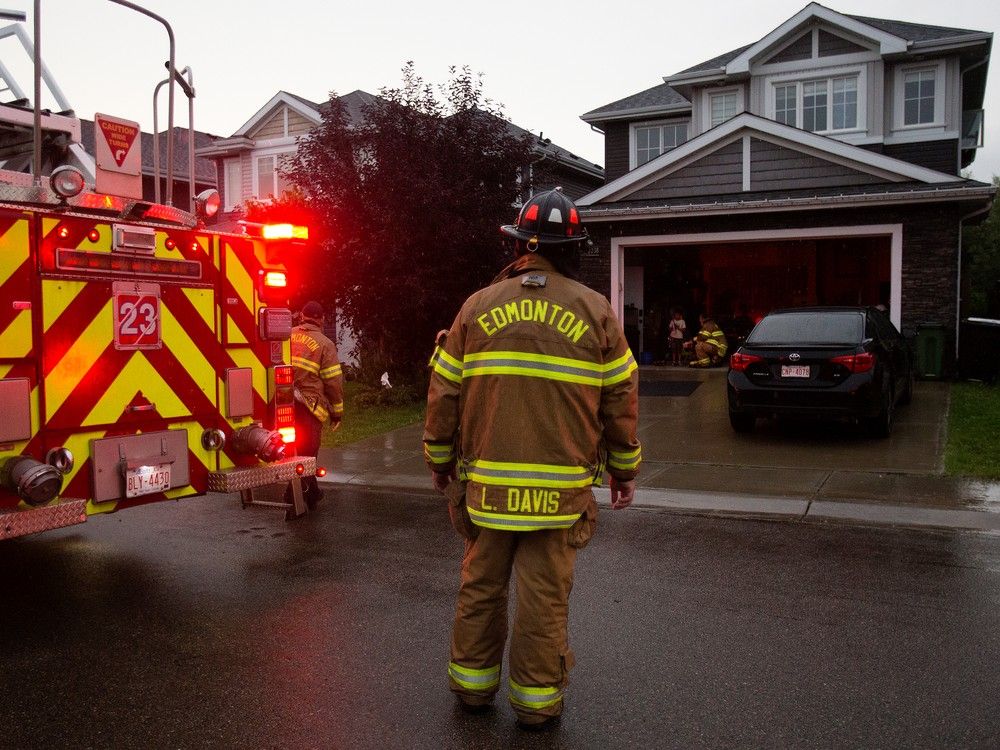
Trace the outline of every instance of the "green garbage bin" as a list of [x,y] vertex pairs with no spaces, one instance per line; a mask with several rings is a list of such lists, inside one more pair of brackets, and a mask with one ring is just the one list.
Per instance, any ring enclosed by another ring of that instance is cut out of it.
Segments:
[[915,359],[914,364],[917,377],[928,379],[938,379],[942,377],[943,369],[945,338],[945,330],[943,326],[937,325],[923,325],[918,328],[915,345]]

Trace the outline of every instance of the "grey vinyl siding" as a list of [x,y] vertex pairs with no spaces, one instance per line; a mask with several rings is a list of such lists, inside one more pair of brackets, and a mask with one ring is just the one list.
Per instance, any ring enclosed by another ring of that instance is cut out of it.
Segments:
[[632,199],[653,199],[740,192],[742,188],[742,142],[737,140],[643,188],[628,197]]
[[867,64],[867,129],[868,135],[877,137],[883,136],[885,129],[885,64],[880,60]]
[[836,187],[873,184],[885,181],[880,178],[806,154],[755,138],[751,138],[750,146],[751,170],[750,186],[752,191],[775,190],[791,190],[803,188]]
[[603,182],[600,178],[587,176],[575,170],[562,167],[551,169],[539,170],[534,180],[533,188],[537,192],[560,186],[569,198],[576,200],[601,186]]
[[820,29],[818,33],[818,53],[820,57],[825,57],[866,51],[866,49],[860,45],[824,30]]
[[249,136],[257,140],[263,140],[283,137],[286,135],[285,130],[284,107],[280,107],[275,110],[274,114],[262,123],[259,124]]
[[629,122],[609,122],[604,124],[605,140],[605,182],[609,182],[623,175],[629,171]]
[[313,129],[314,124],[309,120],[293,110],[289,108],[288,113],[288,136],[299,136],[307,134]]
[[958,169],[959,139],[948,139],[936,141],[927,141],[884,145],[882,151],[885,155],[945,173],[958,175]]
[[779,63],[812,59],[812,31],[810,30],[794,41],[779,52],[767,60],[765,64]]

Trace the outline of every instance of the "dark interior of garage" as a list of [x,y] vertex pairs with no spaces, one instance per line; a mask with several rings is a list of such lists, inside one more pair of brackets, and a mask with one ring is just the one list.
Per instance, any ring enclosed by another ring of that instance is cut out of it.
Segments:
[[668,322],[674,308],[682,309],[689,337],[698,332],[699,316],[704,311],[712,315],[726,333],[732,350],[749,332],[755,322],[772,309],[810,305],[889,305],[890,292],[890,237],[884,236],[657,246],[625,249],[625,331],[634,352],[641,352],[641,360],[647,365],[667,359]]

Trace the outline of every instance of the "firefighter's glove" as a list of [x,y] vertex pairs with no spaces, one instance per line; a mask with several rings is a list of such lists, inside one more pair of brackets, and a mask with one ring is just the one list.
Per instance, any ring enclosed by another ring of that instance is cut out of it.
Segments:
[[635,480],[631,480],[625,481],[616,479],[612,476],[610,481],[611,499],[612,508],[616,510],[626,508],[633,502],[635,490]]
[[457,479],[457,474],[455,469],[453,469],[449,472],[436,472],[432,471],[432,479],[434,488],[440,493],[445,494],[449,485]]
[[473,523],[467,509],[465,500],[466,494],[466,482],[450,481],[443,493],[448,501],[448,510],[453,527],[465,540],[472,541],[476,539],[479,534],[479,527]]

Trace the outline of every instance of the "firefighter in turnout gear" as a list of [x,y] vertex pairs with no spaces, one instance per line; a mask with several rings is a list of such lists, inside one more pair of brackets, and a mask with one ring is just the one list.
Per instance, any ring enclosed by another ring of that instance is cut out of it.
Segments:
[[728,345],[725,335],[711,316],[707,314],[699,315],[700,329],[693,341],[687,343],[693,348],[694,356],[690,363],[690,367],[706,367],[722,364],[728,349]]
[[[315,457],[318,452],[323,425],[329,421],[336,428],[343,418],[343,376],[335,343],[322,333],[323,309],[319,303],[310,300],[301,310],[301,323],[293,328],[291,336],[291,361],[294,368],[294,381],[296,440],[297,454]],[[312,510],[322,495],[315,475],[303,479],[305,501]]]
[[510,575],[516,579],[517,603],[510,645],[508,697],[523,728],[542,728],[560,715],[574,657],[568,643],[567,616],[576,552],[586,544],[595,529],[597,509],[591,488],[610,472],[613,508],[625,508],[631,503],[642,452],[637,436],[638,369],[607,298],[568,277],[587,235],[574,204],[558,189],[537,194],[523,206],[515,225],[501,227],[514,241],[517,258],[491,285],[473,294],[464,304],[446,337],[440,337],[433,356],[424,439],[425,455],[436,488],[447,496],[453,523],[466,540],[448,671],[450,687],[470,711],[489,706],[500,687],[501,664],[508,632],[507,603]]

